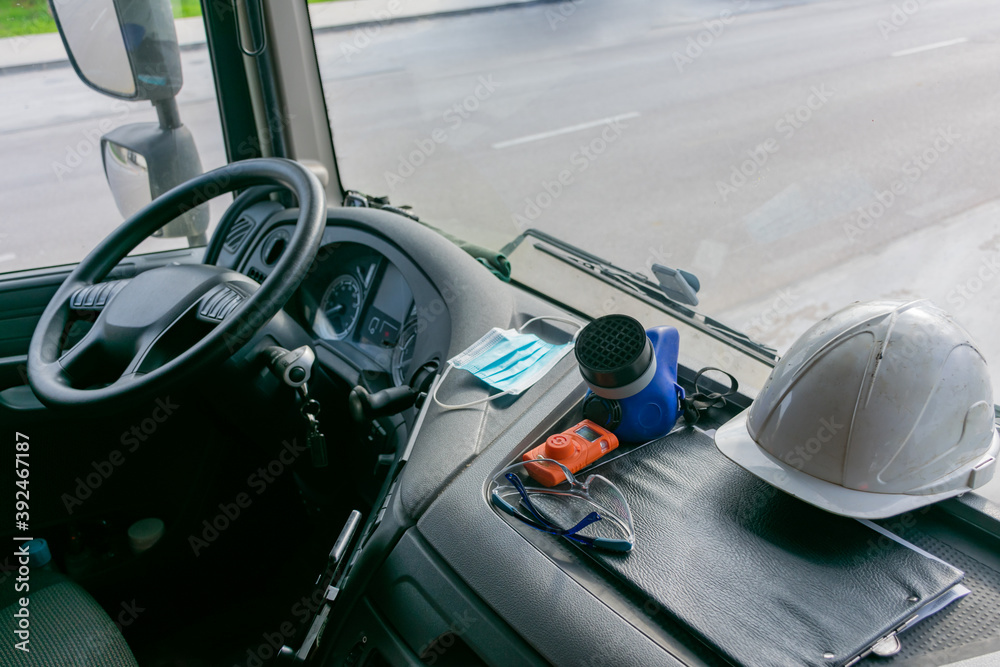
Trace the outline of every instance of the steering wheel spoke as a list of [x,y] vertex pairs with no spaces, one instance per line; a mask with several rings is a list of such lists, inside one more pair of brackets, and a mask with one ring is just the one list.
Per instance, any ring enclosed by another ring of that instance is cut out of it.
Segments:
[[[158,341],[154,340],[147,345],[143,345],[139,350],[134,353],[114,383],[124,382],[155,370],[169,361],[173,356],[161,345],[157,345]],[[161,339],[169,334],[170,328],[161,335]]]
[[112,364],[106,349],[102,342],[99,330],[92,329],[83,338],[59,357],[58,362],[67,378],[72,380],[72,384],[79,386],[88,386],[100,381],[98,377],[106,372]]
[[83,319],[91,319],[94,325],[76,344],[60,353],[57,366],[67,384],[75,388],[84,389],[97,386],[103,387],[110,386],[131,378],[155,346],[157,335],[151,331],[142,332],[135,336],[116,334],[114,327],[108,325],[104,313],[105,304],[93,304],[80,310]]

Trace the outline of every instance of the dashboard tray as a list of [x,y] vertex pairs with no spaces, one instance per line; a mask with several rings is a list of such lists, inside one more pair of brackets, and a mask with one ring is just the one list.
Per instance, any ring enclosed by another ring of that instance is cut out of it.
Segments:
[[855,520],[827,513],[781,492],[729,461],[717,449],[710,434],[689,426],[588,470],[603,474],[616,483],[631,504],[637,542],[631,553],[621,555],[589,550],[585,553],[646,600],[646,614],[666,613],[690,629],[702,641],[734,664],[837,666],[851,664],[881,638],[905,624],[918,609],[962,580],[962,571],[887,539]]

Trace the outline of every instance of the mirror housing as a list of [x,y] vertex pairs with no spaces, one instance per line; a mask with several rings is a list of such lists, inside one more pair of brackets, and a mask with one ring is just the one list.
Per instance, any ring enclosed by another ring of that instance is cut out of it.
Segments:
[[657,279],[661,290],[670,298],[680,303],[695,306],[700,304],[696,293],[700,290],[700,280],[693,274],[684,270],[671,268],[655,262],[651,268],[654,275]]
[[[101,138],[101,153],[105,174],[120,213],[127,219],[161,194],[203,172],[192,134],[181,123],[175,97],[183,85],[179,47],[170,0],[49,0],[51,10],[68,56],[78,76],[86,85],[107,96],[130,101],[150,101],[156,109],[159,123],[134,123],[117,128]],[[191,246],[205,245],[210,211],[206,203],[186,213],[154,233],[154,237],[187,237]]]
[[169,0],[77,0],[73,2],[49,0],[50,8],[70,61],[80,79],[99,92],[118,99],[155,101],[171,99],[179,92],[183,83],[180,60],[180,52],[171,7]]
[[[202,173],[202,168],[194,140],[189,130],[183,126],[168,128],[156,123],[135,123],[116,128],[102,137],[101,152],[105,174],[119,210],[125,219],[130,217],[161,194]],[[187,237],[191,246],[204,245],[209,221],[209,210],[207,202],[191,210],[169,223],[152,235],[159,238]]]

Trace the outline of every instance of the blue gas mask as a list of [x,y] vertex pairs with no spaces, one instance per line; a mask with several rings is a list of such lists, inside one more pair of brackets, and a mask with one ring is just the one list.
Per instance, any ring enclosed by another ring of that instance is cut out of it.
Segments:
[[583,407],[585,417],[611,431],[623,442],[645,442],[665,435],[672,429],[685,408],[685,392],[677,381],[679,334],[675,327],[661,326],[646,330],[632,317],[616,314],[598,318],[586,326],[579,335],[574,349],[581,373],[589,388]]

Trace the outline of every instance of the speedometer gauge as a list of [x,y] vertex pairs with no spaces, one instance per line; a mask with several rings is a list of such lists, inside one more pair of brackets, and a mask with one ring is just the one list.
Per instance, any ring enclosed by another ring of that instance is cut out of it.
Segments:
[[340,339],[344,337],[352,330],[358,319],[363,298],[363,290],[361,284],[354,276],[345,274],[338,277],[330,285],[324,294],[320,305],[320,309],[329,323],[333,338]]

